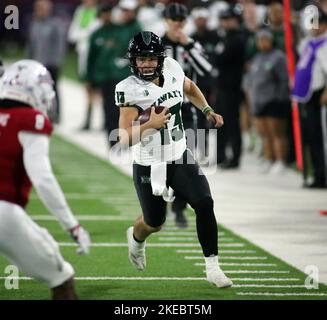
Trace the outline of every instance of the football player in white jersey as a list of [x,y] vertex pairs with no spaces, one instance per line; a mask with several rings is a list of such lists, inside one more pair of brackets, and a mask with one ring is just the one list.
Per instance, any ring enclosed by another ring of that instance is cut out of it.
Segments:
[[[131,39],[128,50],[128,55],[133,75],[120,82],[116,87],[116,103],[120,108],[120,143],[124,145],[133,146],[134,163],[133,168],[133,179],[143,213],[127,231],[130,261],[137,269],[142,270],[146,267],[145,245],[147,236],[160,230],[165,222],[167,201],[172,201],[175,193],[185,199],[195,211],[197,232],[205,259],[207,280],[218,287],[228,287],[232,285],[232,281],[224,275],[218,264],[217,225],[213,208],[213,201],[207,180],[201,171],[192,154],[186,147],[186,141],[181,114],[181,107],[184,92],[193,105],[201,110],[208,120],[214,122],[216,127],[223,126],[223,120],[221,116],[213,112],[199,88],[189,79],[184,74],[183,70],[175,60],[166,57],[165,48],[160,38],[153,33],[145,31],[138,34]],[[136,121],[141,113],[151,107],[151,113],[148,121],[142,124]],[[156,105],[166,107],[160,114],[155,112]]]

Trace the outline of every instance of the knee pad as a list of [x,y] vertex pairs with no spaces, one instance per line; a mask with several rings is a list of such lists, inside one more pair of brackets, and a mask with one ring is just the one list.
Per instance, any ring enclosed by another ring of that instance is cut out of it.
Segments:
[[212,197],[205,197],[196,203],[193,207],[194,211],[195,209],[196,214],[205,214],[212,213],[214,204]]

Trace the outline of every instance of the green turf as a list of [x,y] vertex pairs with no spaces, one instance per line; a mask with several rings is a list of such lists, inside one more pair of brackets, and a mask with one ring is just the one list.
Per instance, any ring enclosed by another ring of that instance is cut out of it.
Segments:
[[[106,243],[121,244],[117,247],[93,247],[89,256],[78,256],[72,241],[55,220],[45,220],[51,217],[33,192],[27,211],[41,226],[46,227],[53,236],[61,245],[61,251],[66,260],[72,263],[76,271],[76,277],[123,277],[127,279],[133,277],[189,277],[204,278],[204,266],[196,266],[195,263],[204,263],[203,259],[195,260],[185,259],[185,256],[201,256],[201,253],[181,253],[176,250],[200,250],[196,236],[193,212],[189,211],[190,227],[186,229],[177,231],[182,237],[184,232],[190,232],[183,241],[165,241],[169,228],[173,223],[171,218],[167,218],[167,227],[160,233],[151,236],[148,241],[147,256],[147,269],[143,272],[136,271],[128,262],[125,234],[126,229],[141,212],[131,178],[119,172],[104,161],[88,154],[75,146],[55,136],[53,139],[51,153],[53,166],[59,181],[75,214],[85,218],[80,222],[91,233],[93,244]],[[326,299],[327,296],[304,296],[308,293],[312,294],[327,293],[327,287],[321,284],[318,290],[309,290],[305,288],[277,288],[237,287],[237,285],[304,285],[306,275],[265,251],[220,225],[219,230],[219,246],[222,268],[234,281],[235,287],[227,289],[217,289],[203,280],[125,280],[77,280],[77,289],[81,299],[165,299],[169,300],[182,299],[210,300],[215,299]],[[49,299],[49,291],[44,285],[34,280],[20,280],[18,290],[5,290],[5,267],[9,264],[4,258],[0,258],[0,299]],[[297,293],[303,296],[241,296],[240,292],[257,293]],[[194,245],[191,247],[152,247],[151,245],[174,242]],[[275,264],[272,266],[243,266],[223,265],[227,263],[254,263]],[[265,260],[242,260],[243,257],[265,257]],[[288,273],[250,273],[258,271],[285,271]],[[91,220],[92,216],[98,219],[112,217],[113,220]],[[229,250],[247,250],[251,253],[239,253]],[[279,280],[290,279],[295,280],[273,281],[271,277]],[[234,256],[235,260],[227,259]],[[253,279],[245,281],[246,277]],[[246,269],[249,273],[243,273]]]

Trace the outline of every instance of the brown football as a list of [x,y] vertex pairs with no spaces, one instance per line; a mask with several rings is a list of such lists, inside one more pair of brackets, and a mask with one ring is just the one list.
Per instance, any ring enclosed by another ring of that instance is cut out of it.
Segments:
[[[139,121],[141,125],[145,123],[149,120],[151,112],[151,107],[146,109],[142,112],[141,112],[137,120]],[[155,106],[154,105],[156,114],[158,114],[162,113],[165,107],[163,106]],[[167,107],[167,112],[168,114],[169,110]]]

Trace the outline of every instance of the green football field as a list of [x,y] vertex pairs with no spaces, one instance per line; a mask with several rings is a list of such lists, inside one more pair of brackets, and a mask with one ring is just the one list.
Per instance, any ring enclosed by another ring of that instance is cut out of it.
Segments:
[[[90,255],[80,256],[75,253],[76,246],[67,234],[47,211],[33,192],[27,211],[39,225],[47,228],[60,244],[61,251],[67,261],[71,262],[76,271],[76,285],[80,299],[114,299],[118,300],[145,299],[177,299],[211,300],[224,299],[327,299],[327,287],[319,283],[319,289],[309,289],[305,286],[307,275],[294,268],[225,228],[219,224],[219,247],[221,267],[234,283],[233,288],[219,289],[206,282],[204,278],[204,261],[197,239],[193,212],[188,212],[190,223],[189,228],[181,230],[175,228],[172,218],[168,217],[165,227],[161,232],[151,236],[147,243],[147,270],[142,272],[135,270],[129,261],[127,255],[126,230],[141,212],[131,178],[121,173],[107,163],[95,157],[55,136],[52,142],[51,154],[53,167],[70,205],[82,224],[91,234],[93,245]],[[49,290],[42,284],[20,273],[19,289],[5,290],[5,268],[10,263],[0,256],[0,299],[49,299]]]

